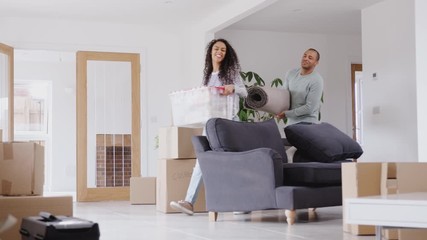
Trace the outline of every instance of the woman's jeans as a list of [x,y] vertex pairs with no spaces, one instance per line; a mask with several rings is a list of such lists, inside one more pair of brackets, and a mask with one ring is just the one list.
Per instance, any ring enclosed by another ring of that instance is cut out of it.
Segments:
[[190,181],[187,191],[186,198],[185,196],[185,201],[190,202],[193,206],[195,202],[196,202],[201,183],[202,183],[202,173],[197,159],[196,162]]
[[[202,183],[202,174],[200,166],[197,159],[196,158],[196,163],[194,168],[192,174],[185,199],[185,201],[190,202],[193,206],[196,201],[198,196],[198,195],[201,183]],[[206,126],[205,128],[204,126],[202,135],[206,137]]]

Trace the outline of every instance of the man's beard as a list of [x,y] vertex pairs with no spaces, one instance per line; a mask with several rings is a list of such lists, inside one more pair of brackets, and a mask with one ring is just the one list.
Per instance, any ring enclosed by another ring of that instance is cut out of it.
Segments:
[[300,66],[305,70],[310,70],[313,68],[310,66]]

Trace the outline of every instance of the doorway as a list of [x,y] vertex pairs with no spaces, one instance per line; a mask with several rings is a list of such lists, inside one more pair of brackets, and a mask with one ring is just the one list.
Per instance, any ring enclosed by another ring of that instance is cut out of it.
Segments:
[[352,125],[353,139],[357,141],[361,146],[363,141],[362,126],[363,122],[362,121],[362,83],[363,71],[362,64],[351,64],[351,80],[352,102]]

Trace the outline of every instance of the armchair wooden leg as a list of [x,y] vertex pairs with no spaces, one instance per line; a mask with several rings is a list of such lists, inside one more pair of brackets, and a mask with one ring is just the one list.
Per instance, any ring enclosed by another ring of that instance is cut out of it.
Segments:
[[289,225],[293,225],[295,223],[296,215],[296,211],[294,210],[285,210],[285,214],[287,218],[288,219],[286,219]]
[[218,213],[219,212],[209,212],[209,221],[214,222],[216,222],[217,221]]

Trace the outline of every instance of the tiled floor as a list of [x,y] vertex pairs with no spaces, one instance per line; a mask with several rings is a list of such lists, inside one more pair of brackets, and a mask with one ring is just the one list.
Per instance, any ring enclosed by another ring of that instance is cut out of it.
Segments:
[[161,240],[168,239],[203,239],[207,240],[214,239],[222,240],[233,239],[259,239],[268,240],[273,239],[296,240],[312,239],[321,240],[373,240],[374,236],[357,237],[342,232],[342,207],[320,208],[316,210],[316,216],[309,218],[307,211],[297,211],[298,220],[293,226],[288,226],[285,220],[283,211],[272,210],[268,211],[258,211],[243,215],[234,215],[230,213],[223,213],[219,215],[217,222],[208,222],[208,213],[196,213],[193,217],[182,214],[166,214],[157,211],[155,205],[132,205],[128,202],[104,202],[90,203],[74,202],[74,216],[93,221],[99,223],[101,234],[101,240],[121,240],[154,239]]

